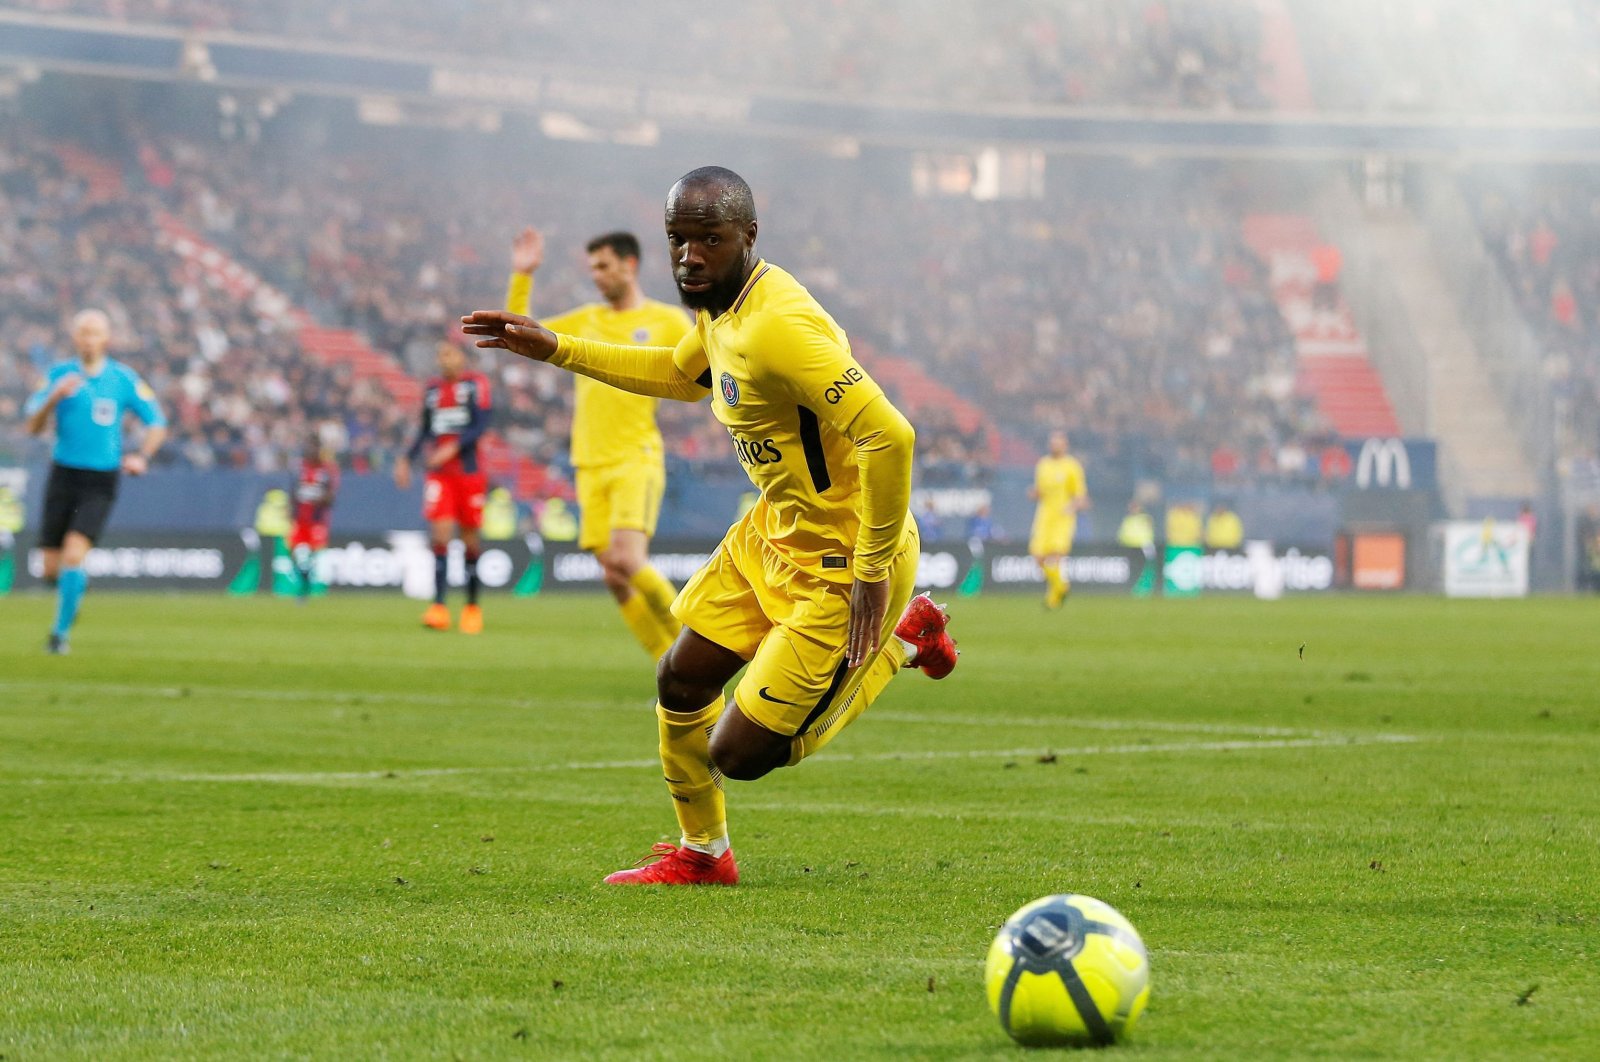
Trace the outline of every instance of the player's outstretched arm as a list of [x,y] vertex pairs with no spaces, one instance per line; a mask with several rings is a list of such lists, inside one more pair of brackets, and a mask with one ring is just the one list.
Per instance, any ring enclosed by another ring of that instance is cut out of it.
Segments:
[[478,310],[462,318],[463,333],[479,337],[474,344],[480,348],[502,349],[536,361],[549,361],[556,351],[558,343],[556,334],[532,319],[523,315],[500,310]]
[[697,332],[688,333],[676,348],[609,344],[556,333],[527,317],[502,311],[478,311],[461,318],[465,334],[482,337],[475,342],[478,347],[502,349],[578,373],[627,391],[652,397],[694,402],[709,394],[709,378]]

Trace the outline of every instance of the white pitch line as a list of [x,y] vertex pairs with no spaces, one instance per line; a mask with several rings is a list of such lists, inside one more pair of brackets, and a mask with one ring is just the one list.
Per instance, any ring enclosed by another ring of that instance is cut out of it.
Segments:
[[1141,731],[1212,734],[1242,734],[1261,737],[1324,737],[1328,732],[1309,729],[1238,724],[1204,723],[1123,719],[1098,719],[1082,717],[1022,717],[1003,715],[970,715],[905,712],[888,709],[866,713],[862,719],[917,724],[990,727],[999,726],[1037,727],[1058,726],[1107,731]]
[[[66,692],[123,695],[178,700],[199,697],[289,703],[321,703],[351,707],[389,703],[427,706],[462,704],[530,709],[617,710],[647,713],[649,696],[624,701],[563,699],[544,703],[531,698],[509,698],[470,693],[421,694],[398,692],[360,692],[311,689],[262,689],[210,685],[146,686],[128,684],[25,681],[0,681],[0,692],[8,690],[49,693]],[[1258,737],[1322,737],[1328,732],[1310,729],[1236,724],[1073,717],[1044,717],[927,713],[889,709],[875,710],[862,717],[879,722],[930,725],[1080,729],[1110,731],[1218,734],[1240,734]]]
[[[8,784],[98,783],[102,784],[157,783],[338,785],[355,782],[395,783],[413,779],[476,775],[659,769],[658,759],[639,759],[542,764],[428,768],[368,771],[211,773],[147,772],[90,773],[18,780]],[[1262,750],[1307,749],[1415,743],[1420,739],[1405,733],[1276,739],[1065,747],[1041,747],[994,750],[918,750],[872,753],[824,753],[819,760],[838,762],[874,762],[979,759],[1019,759],[1052,755],[1065,759],[1111,755],[1210,753]]]
[[360,692],[308,689],[257,689],[241,687],[192,685],[176,686],[144,686],[124,684],[17,681],[0,683],[0,691],[12,690],[51,693],[67,691],[79,693],[115,694],[177,700],[199,697],[291,703],[322,703],[351,707],[389,703],[428,706],[447,704],[466,704],[518,708],[626,709],[648,714],[650,697],[642,695],[626,704],[618,701],[562,699],[558,702],[545,703],[529,698],[505,698],[472,693],[452,693],[420,694],[397,692]]
[[1053,754],[1062,757],[1105,755],[1128,755],[1149,753],[1213,752],[1341,747],[1355,745],[1414,743],[1420,739],[1412,735],[1395,734],[1372,735],[1330,735],[1296,738],[1169,743],[1165,744],[1131,744],[1069,748],[1037,748],[1002,750],[936,750],[866,754],[859,755],[846,753],[823,757],[836,760],[928,760],[968,758],[1023,757]]

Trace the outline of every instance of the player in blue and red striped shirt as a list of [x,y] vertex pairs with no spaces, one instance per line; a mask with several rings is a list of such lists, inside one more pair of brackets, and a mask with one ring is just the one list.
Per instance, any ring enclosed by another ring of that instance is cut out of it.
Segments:
[[450,629],[450,612],[445,604],[449,543],[458,534],[465,548],[467,604],[460,615],[460,632],[474,635],[482,630],[482,618],[477,599],[479,587],[476,566],[481,547],[479,532],[488,480],[479,460],[478,443],[490,424],[492,405],[490,384],[486,376],[470,369],[465,352],[453,343],[441,342],[437,350],[440,376],[429,381],[424,396],[419,431],[407,455],[396,463],[395,481],[402,490],[410,489],[413,463],[426,451],[425,469],[424,517],[429,523],[435,562],[435,597],[422,619],[425,626],[437,630]]
[[307,440],[302,453],[302,460],[294,482],[295,521],[288,543],[299,580],[299,598],[303,602],[310,596],[317,555],[328,547],[330,514],[339,487],[339,469],[317,435],[313,433]]

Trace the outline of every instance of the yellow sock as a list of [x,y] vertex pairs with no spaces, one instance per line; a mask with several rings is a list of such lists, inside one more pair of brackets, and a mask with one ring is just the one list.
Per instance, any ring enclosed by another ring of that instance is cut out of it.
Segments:
[[675,640],[681,629],[681,624],[670,610],[677,593],[671,582],[654,567],[647,564],[632,576],[630,582],[637,596],[644,599],[657,622],[668,647]]
[[708,845],[727,837],[726,814],[721,775],[711,763],[709,753],[709,734],[723,710],[724,703],[720,695],[717,700],[698,712],[686,714],[672,712],[657,704],[660,741],[659,750],[666,782],[673,800],[683,839],[690,844]]
[[651,610],[665,623],[675,628],[679,625],[676,617],[672,616],[671,608],[677,592],[670,581],[651,565],[646,564],[631,577],[630,582],[633,587],[646,601]]
[[659,660],[671,645],[676,633],[668,634],[642,594],[635,593],[619,605],[624,621],[640,645],[655,659]]
[[1053,605],[1060,601],[1063,590],[1063,580],[1059,570],[1056,566],[1045,564],[1043,568],[1043,574],[1047,587],[1047,602]]
[[862,713],[905,665],[905,650],[891,636],[872,660],[860,668],[861,676],[849,682],[841,689],[839,702],[812,725],[806,733],[793,739],[788,766],[793,766],[822,748],[839,732]]

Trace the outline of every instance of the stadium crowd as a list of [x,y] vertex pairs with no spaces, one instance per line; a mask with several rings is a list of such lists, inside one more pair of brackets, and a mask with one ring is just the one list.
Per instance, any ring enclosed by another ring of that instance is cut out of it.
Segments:
[[[928,363],[930,373],[983,404],[995,418],[1039,443],[1050,429],[1067,429],[1076,448],[1099,460],[1126,464],[1130,474],[1187,478],[1318,480],[1320,474],[1309,460],[1292,461],[1293,453],[1312,454],[1325,433],[1308,403],[1295,395],[1293,339],[1270,294],[1266,268],[1240,241],[1240,196],[1223,168],[1178,165],[1143,173],[1130,165],[1084,163],[1059,182],[1063,190],[1045,199],[982,204],[967,198],[909,200],[887,189],[857,191],[846,224],[828,221],[842,195],[816,205],[801,227],[831,237],[811,240],[797,255],[802,272],[818,279],[840,277],[832,302],[843,306],[854,335]],[[884,260],[905,264],[902,270],[884,271]]]
[[[992,420],[1029,426],[1021,435],[1068,428],[1086,450],[1124,460],[1147,474],[1314,481],[1323,427],[1295,391],[1293,342],[1268,290],[1265,266],[1239,241],[1241,195],[1223,168],[1169,167],[1142,178],[1130,167],[1084,165],[1065,184],[1068,191],[1044,200],[981,203],[968,198],[913,199],[877,182],[834,176],[847,186],[829,188],[811,174],[790,185],[762,183],[762,198],[786,211],[764,228],[763,249],[810,284],[869,354],[874,350],[915,359],[928,373],[991,411]],[[503,288],[509,235],[517,222],[548,220],[554,251],[535,292],[535,310],[561,310],[593,298],[579,250],[589,235],[614,227],[617,217],[653,218],[660,196],[651,177],[577,181],[552,167],[551,172],[499,174],[489,166],[464,176],[449,168],[389,173],[380,157],[315,156],[238,147],[220,164],[216,153],[176,141],[160,153],[172,161],[175,211],[205,236],[229,247],[321,318],[362,330],[381,349],[396,351],[416,373],[430,364],[435,338],[450,327],[453,309],[493,298]],[[565,392],[555,375],[518,363],[496,363],[509,409],[501,422],[512,443],[546,461],[560,461],[566,425]],[[983,430],[964,429],[945,410],[914,409],[926,462],[947,480],[970,479],[993,461],[996,440]],[[720,431],[695,410],[664,408],[672,450],[688,460],[727,460]],[[646,257],[646,287],[665,295],[659,259]],[[766,182],[784,182],[784,167],[775,167]]]
[[82,306],[102,307],[113,319],[113,355],[133,365],[152,384],[169,416],[173,433],[159,460],[204,468],[218,466],[267,470],[285,468],[315,429],[360,468],[394,446],[411,425],[374,386],[307,359],[283,320],[207,281],[156,238],[155,216],[166,206],[157,187],[130,187],[114,198],[96,198],[84,178],[71,174],[48,142],[15,126],[0,134],[0,451],[21,456],[28,444],[20,434],[21,406],[50,363],[67,356],[64,323]]
[[[1316,107],[1335,111],[1546,115],[1600,110],[1600,3],[1595,0],[1478,0],[1466,5],[1453,0],[1287,0],[1271,31],[1256,0],[911,0],[791,0],[783,4],[723,5],[710,17],[689,17],[682,7],[653,0],[608,0],[601,11],[578,15],[557,0],[348,0],[335,4],[312,0],[0,0],[0,10],[96,17],[127,23],[285,37],[309,42],[429,56],[471,50],[474,57],[533,63],[546,70],[573,69],[572,56],[606,56],[612,69],[683,87],[778,90],[830,96],[983,104],[1182,108],[1207,111],[1266,110],[1282,104],[1269,96],[1276,63],[1305,68]],[[674,57],[712,50],[718,63],[691,70]],[[492,27],[493,33],[462,34],[462,26]]]
[[[1261,19],[1255,4],[1241,0],[1001,0],[980,5],[958,0],[791,0],[784,4],[720,5],[711,17],[690,17],[682,7],[653,0],[614,0],[574,18],[571,5],[549,0],[348,0],[335,4],[314,0],[139,0],[2,0],[0,7],[239,33],[252,33],[428,55],[472,49],[475,55],[561,68],[579,55],[604,55],[610,69],[684,84],[731,85],[855,97],[935,99],[948,103],[1021,103],[1257,110],[1271,105],[1260,88]],[[715,68],[700,74],[676,60],[703,50],[717,54]],[[493,32],[462,34],[462,26],[486,27]]]
[[1543,347],[1545,373],[1556,398],[1561,459],[1580,476],[1600,483],[1600,183],[1579,168],[1544,171],[1538,175],[1481,175],[1468,186],[1488,248],[1503,269],[1525,318]]
[[[509,237],[521,222],[545,223],[552,252],[535,291],[535,310],[558,311],[594,298],[583,265],[582,242],[624,217],[652,218],[659,209],[659,178],[622,172],[601,180],[446,164],[393,169],[379,152],[312,152],[152,133],[127,152],[125,193],[97,203],[45,145],[14,134],[3,143],[5,278],[0,283],[0,413],[7,424],[42,364],[60,353],[60,324],[79,304],[103,303],[118,324],[118,353],[148,375],[177,422],[165,459],[202,467],[286,468],[313,426],[357,469],[388,468],[414,423],[373,384],[308,358],[285,322],[192,275],[153,235],[155,216],[166,211],[258,272],[318,320],[355,329],[418,375],[430,373],[436,344],[461,308],[499,302],[508,266]],[[808,174],[786,187],[781,164],[757,181],[763,202],[784,204],[763,232],[764,253],[794,270],[840,318],[870,361],[873,351],[906,356],[989,414],[976,428],[933,403],[911,407],[926,485],[973,483],[988,476],[1008,434],[1014,459],[1056,427],[1068,429],[1080,453],[1123,478],[1316,483],[1324,430],[1294,391],[1293,342],[1269,294],[1264,266],[1239,242],[1239,195],[1224,167],[1170,166],[1142,175],[1126,164],[1084,164],[1050,198],[980,203],[968,197],[920,198],[835,170],[836,188]],[[571,390],[561,375],[512,359],[480,359],[497,383],[497,428],[517,450],[557,469],[564,465]],[[726,438],[702,411],[665,402],[661,418],[672,455],[691,462],[730,463]],[[646,256],[646,291],[670,298],[662,260]]]

